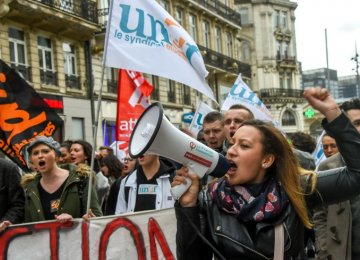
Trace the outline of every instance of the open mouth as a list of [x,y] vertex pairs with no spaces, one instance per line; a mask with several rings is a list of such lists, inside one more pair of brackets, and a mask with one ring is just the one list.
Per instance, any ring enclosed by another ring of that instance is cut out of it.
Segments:
[[45,161],[39,161],[39,166],[41,167],[45,165]]

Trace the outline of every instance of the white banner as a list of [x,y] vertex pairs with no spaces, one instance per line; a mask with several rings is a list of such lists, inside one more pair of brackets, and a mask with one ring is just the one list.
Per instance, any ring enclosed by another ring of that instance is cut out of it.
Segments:
[[111,6],[109,19],[106,36],[105,51],[105,65],[111,67],[120,68],[138,71],[168,78],[182,83],[192,87],[201,92],[210,98],[215,100],[214,94],[205,79],[208,74],[201,54],[196,44],[189,34],[175,21],[175,19],[154,0],[144,0],[140,1],[126,0],[113,0]]
[[80,219],[64,224],[52,221],[32,223],[31,224],[10,226],[6,231],[0,234],[0,259],[16,260],[19,259],[35,260],[48,259],[100,259],[142,259],[175,259],[176,251],[175,237],[176,233],[176,221],[174,208],[157,211],[151,211],[126,215],[96,218],[92,219],[89,223],[84,222]]
[[315,159],[316,168],[317,167],[318,167],[320,163],[326,159],[326,157],[324,153],[322,143],[322,139],[325,133],[324,129],[321,134],[317,139],[317,144],[315,149],[312,154],[312,155]]
[[196,139],[198,132],[202,129],[203,125],[203,120],[206,115],[211,112],[215,110],[202,101],[199,104],[197,109],[194,115],[191,123],[189,127],[189,129],[193,134],[195,139]]
[[221,111],[227,111],[231,106],[235,104],[239,104],[243,105],[252,111],[256,119],[267,121],[271,121],[275,126],[279,127],[279,123],[274,119],[270,112],[260,99],[257,96],[246,84],[242,79],[241,75],[239,75],[236,80],[229,93],[222,106]]

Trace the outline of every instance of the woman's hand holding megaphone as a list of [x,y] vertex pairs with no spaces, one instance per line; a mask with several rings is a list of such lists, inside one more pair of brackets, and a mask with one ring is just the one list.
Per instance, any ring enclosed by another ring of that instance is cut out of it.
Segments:
[[179,198],[179,202],[181,206],[186,207],[192,207],[196,206],[198,197],[199,189],[199,178],[196,174],[189,172],[189,170],[185,165],[178,170],[176,172],[176,176],[175,176],[171,185],[173,188],[178,185],[187,184],[185,183],[191,181],[191,184],[187,191]]

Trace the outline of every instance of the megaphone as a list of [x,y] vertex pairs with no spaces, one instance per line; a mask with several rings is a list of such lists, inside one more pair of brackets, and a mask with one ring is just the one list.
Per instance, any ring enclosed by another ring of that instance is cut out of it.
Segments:
[[[142,156],[146,153],[160,155],[186,165],[190,171],[196,174],[201,178],[206,174],[216,177],[222,177],[229,170],[229,164],[225,157],[193,138],[176,128],[164,115],[162,105],[157,102],[149,106],[143,113],[138,120],[131,135],[129,146],[129,153],[131,157],[136,158]],[[177,185],[171,189],[171,194],[175,199],[179,199],[187,190],[191,184],[191,179],[187,177],[186,184]]]

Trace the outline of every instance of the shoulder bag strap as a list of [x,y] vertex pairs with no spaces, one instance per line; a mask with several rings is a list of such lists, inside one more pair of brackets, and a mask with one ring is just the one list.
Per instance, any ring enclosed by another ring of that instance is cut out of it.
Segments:
[[275,234],[274,253],[274,260],[283,260],[284,258],[284,230],[283,223],[282,223],[275,225]]

